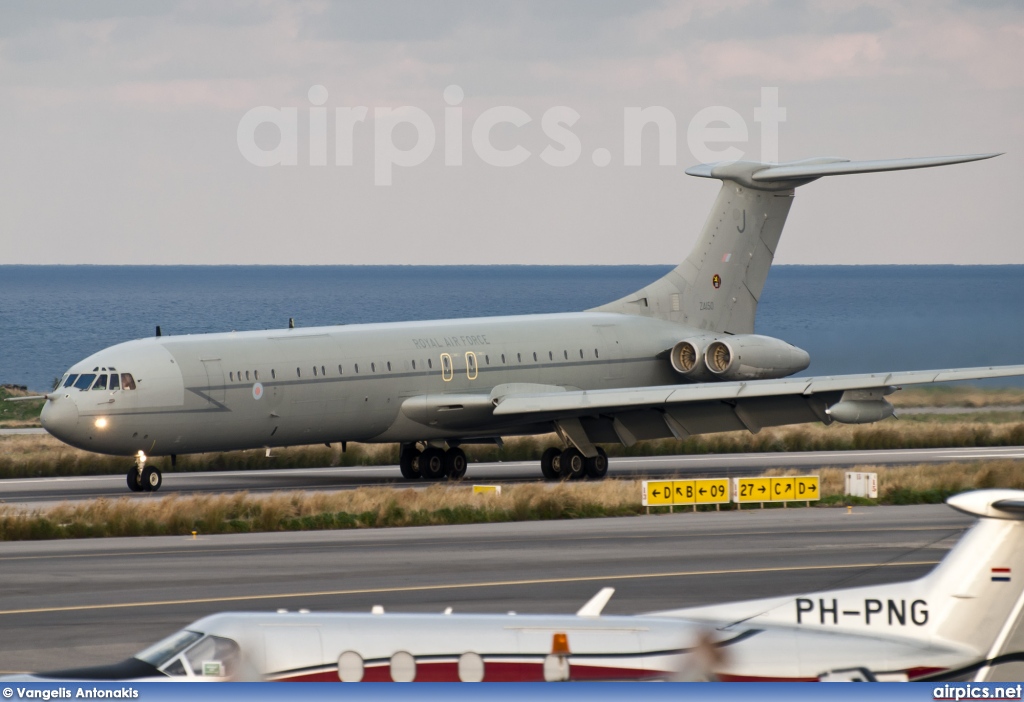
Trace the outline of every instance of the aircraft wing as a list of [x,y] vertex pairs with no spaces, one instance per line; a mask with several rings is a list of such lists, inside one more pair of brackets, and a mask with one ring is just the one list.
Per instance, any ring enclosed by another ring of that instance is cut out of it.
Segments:
[[[1017,376],[1024,375],[1024,365],[788,378],[773,380],[703,383],[582,391],[538,391],[518,392],[512,387],[507,394],[492,393],[493,418],[527,422],[553,421],[566,423],[566,428],[584,432],[591,442],[620,442],[629,445],[640,439],[684,437],[694,434],[746,429],[755,433],[763,427],[810,422],[850,421],[850,415],[832,414],[838,403],[849,400],[866,413],[852,420],[855,424],[889,417],[893,410],[883,397],[903,385]],[[843,409],[849,412],[851,403],[843,402]],[[872,411],[880,414],[871,419]]]

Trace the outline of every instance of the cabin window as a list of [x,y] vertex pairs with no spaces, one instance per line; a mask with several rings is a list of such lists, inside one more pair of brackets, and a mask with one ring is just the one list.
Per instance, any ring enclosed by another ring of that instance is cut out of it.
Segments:
[[391,363],[389,360],[387,363],[387,369],[390,373],[391,369]]
[[301,378],[301,372],[300,368],[297,367],[296,369],[296,373],[297,377]]
[[489,365],[489,355],[485,354],[485,364]]
[[478,376],[478,372],[477,359],[474,352],[469,351],[465,354],[467,378],[470,380],[475,380]]
[[95,384],[92,389],[95,390],[107,390],[107,381],[108,375],[102,374],[98,376]]
[[537,362],[538,358],[537,357],[537,353],[535,352],[533,352],[533,358],[534,362]]
[[108,390],[115,390],[119,389],[119,376],[116,372],[110,375],[109,386]]
[[553,352],[551,351],[549,351],[549,361],[553,361]]
[[273,368],[271,372],[272,376],[272,379],[276,379],[276,370],[274,369]]
[[316,366],[313,366],[313,369],[314,377],[317,377],[318,373],[317,368]]
[[247,371],[245,371],[245,375],[246,381],[249,381],[250,379],[250,373],[247,369]]
[[441,354],[442,376],[443,382],[451,381],[453,377],[453,364],[451,356],[446,353]]
[[354,370],[357,375],[359,372],[359,367],[357,362],[355,365],[354,363]]
[[69,388],[74,386],[79,376],[78,374],[72,374],[74,375],[69,375],[63,385],[64,388]]
[[568,355],[567,350],[563,350],[564,359],[566,360],[568,359]]
[[432,359],[428,359],[428,369],[432,369]]
[[598,348],[595,348],[594,351],[595,358],[599,358]]
[[517,353],[517,362],[521,363],[521,353]]
[[234,372],[229,372],[229,379],[232,383],[234,380]]
[[133,376],[129,373],[121,373],[121,386],[123,390],[132,390],[136,389],[135,382]]
[[321,374],[322,376],[326,376],[326,373],[325,366],[322,365],[321,368]]
[[259,379],[259,375],[258,370],[255,370],[254,373],[254,378],[257,382]]
[[505,356],[504,354],[501,354],[501,360],[502,364],[505,364],[506,361]]
[[343,373],[342,365],[340,364],[339,363],[338,368],[339,375],[342,375]]
[[375,371],[375,362],[371,362],[371,372],[374,373]]
[[416,368],[416,361],[414,360],[411,361],[412,369],[415,370]]
[[580,358],[583,359],[584,357],[584,353],[582,349],[580,349],[579,352]]

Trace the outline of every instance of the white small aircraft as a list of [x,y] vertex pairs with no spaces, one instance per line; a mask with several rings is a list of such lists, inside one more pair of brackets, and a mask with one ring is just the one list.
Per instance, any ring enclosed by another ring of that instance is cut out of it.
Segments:
[[714,679],[726,681],[933,681],[972,678],[981,681],[1000,663],[1024,659],[1024,654],[1005,650],[1024,606],[1024,491],[995,489],[963,493],[947,500],[950,507],[980,518],[933,571],[918,580],[628,616],[604,616],[600,613],[614,591],[606,587],[574,615],[387,614],[375,607],[373,613],[222,613],[206,617],[115,666],[23,675],[20,680],[89,679],[121,680],[416,681],[540,681]]

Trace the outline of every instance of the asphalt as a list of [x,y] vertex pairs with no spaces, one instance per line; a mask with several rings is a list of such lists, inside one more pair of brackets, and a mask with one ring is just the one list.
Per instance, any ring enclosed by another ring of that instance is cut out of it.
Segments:
[[0,672],[39,670],[117,661],[205,615],[216,611],[293,609],[366,611],[377,603],[392,611],[441,611],[450,605],[456,612],[573,612],[602,586],[618,589],[606,611],[621,614],[909,579],[925,574],[973,520],[942,505],[922,506],[843,509],[804,509],[663,515],[627,518],[371,530],[230,535],[197,538],[175,537],[0,543]]
[[[810,471],[821,467],[847,467],[857,465],[898,465],[993,459],[1024,459],[1024,447],[967,448],[840,451],[662,456],[610,459],[609,478],[655,478],[680,476],[739,477],[758,475],[770,468],[796,468]],[[163,488],[155,495],[235,492],[245,490],[256,493],[286,490],[334,490],[395,484],[407,487],[411,484],[401,479],[397,466],[326,468],[183,473],[164,472]],[[152,499],[153,493],[132,494],[127,490],[125,474],[109,476],[89,476],[0,480],[0,503],[38,507],[67,500],[129,497],[133,499]],[[505,483],[539,480],[538,462],[470,463],[465,481],[475,483]],[[157,466],[165,464],[166,459],[152,459]],[[126,472],[132,461],[126,458]]]

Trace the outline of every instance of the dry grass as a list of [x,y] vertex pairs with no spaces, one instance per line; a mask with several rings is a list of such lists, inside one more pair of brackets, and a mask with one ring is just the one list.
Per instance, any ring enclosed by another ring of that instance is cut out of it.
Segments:
[[966,385],[944,385],[908,387],[888,397],[896,407],[967,407],[972,408],[1017,405],[1024,404],[1024,388],[1007,387],[1003,388],[982,388]]
[[[241,493],[231,494],[108,499],[70,503],[31,512],[0,504],[0,540],[13,540],[153,535],[187,535],[194,531],[205,534],[437,525],[641,515],[640,480],[608,480],[594,483],[526,484],[504,486],[502,494],[473,494],[469,486],[436,484],[423,489],[360,488],[355,490],[325,493],[292,492],[258,496]],[[965,490],[995,487],[1024,489],[1024,462],[1007,460],[939,465],[926,464],[902,467],[860,466],[850,470],[875,472],[879,474],[880,502],[890,504],[936,503]],[[817,472],[821,478],[822,505],[869,501],[842,497],[844,469],[824,469]],[[770,470],[765,475],[798,475],[798,470]]]
[[[870,425],[803,425],[767,429],[754,436],[744,431],[690,437],[685,440],[660,440],[640,442],[633,447],[608,446],[610,456],[682,455],[691,454],[764,452],[1003,446],[1024,445],[1024,422],[989,423],[977,421],[899,421],[892,419]],[[337,443],[330,448],[320,445],[274,449],[271,459],[261,450],[179,456],[177,470],[184,472],[371,465],[392,465],[397,463],[398,447],[394,444],[350,444],[344,454]],[[0,478],[115,474],[125,472],[132,462],[132,458],[103,456],[71,448],[47,435],[0,436]],[[494,446],[466,446],[470,462],[538,460],[545,447],[559,444],[553,435],[512,438],[500,449]],[[164,470],[170,470],[168,459],[153,459]]]

